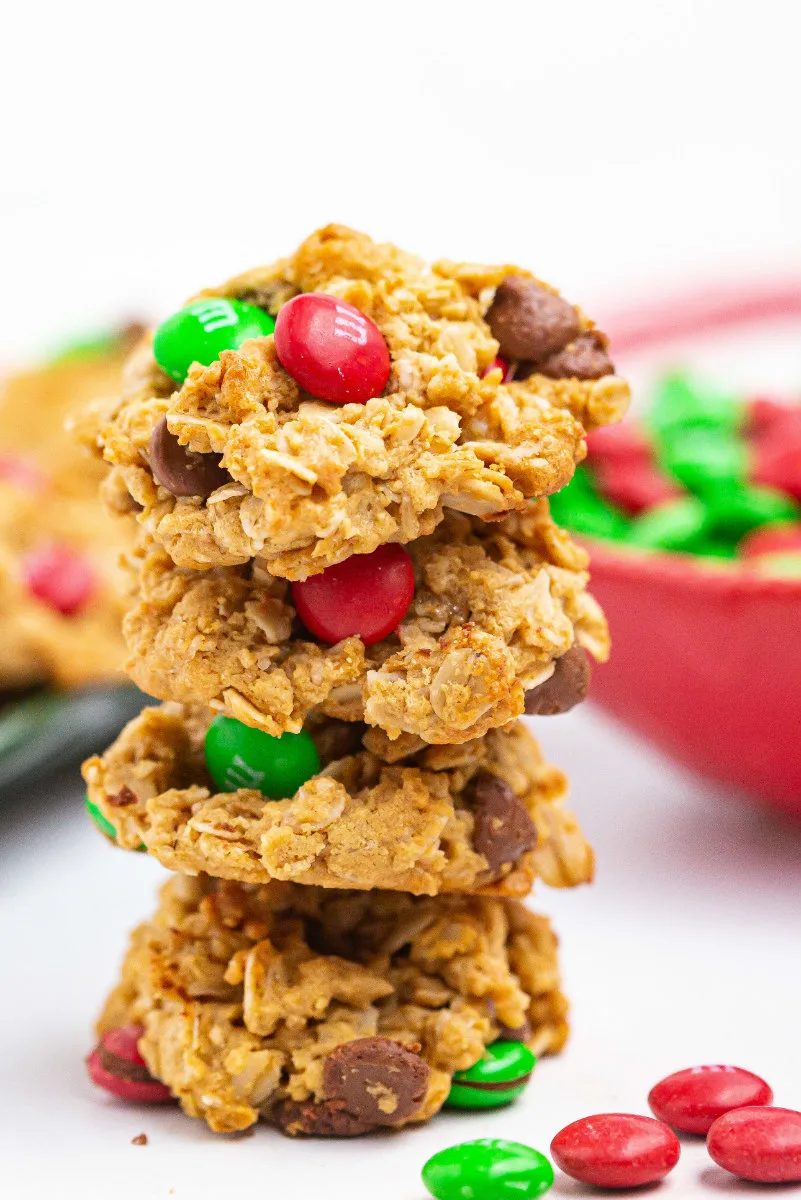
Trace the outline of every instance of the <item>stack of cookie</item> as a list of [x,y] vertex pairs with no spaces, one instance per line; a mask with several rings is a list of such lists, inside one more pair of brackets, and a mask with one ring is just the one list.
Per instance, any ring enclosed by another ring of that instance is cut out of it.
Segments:
[[172,1097],[218,1132],[241,1130],[262,1118],[290,1133],[349,1135],[431,1118],[445,1103],[482,1108],[507,1102],[522,1090],[536,1054],[559,1049],[567,1029],[551,927],[521,904],[535,880],[566,887],[591,879],[593,855],[565,804],[566,778],[545,760],[518,716],[564,712],[587,692],[587,653],[602,660],[608,649],[605,618],[587,590],[586,555],[550,520],[546,496],[565,485],[585,452],[584,431],[622,417],[629,391],[613,372],[604,339],[581,312],[519,268],[439,262],[433,265],[333,225],[309,237],[293,256],[209,290],[167,321],[131,357],[123,396],[101,430],[97,444],[110,468],[103,490],[113,511],[134,516],[140,530],[125,628],[131,678],[165,704],[143,711],[107,752],[84,765],[91,813],[121,847],[147,851],[173,872],[154,917],[135,931],[118,985],[99,1020],[101,1043],[89,1061],[94,1080],[123,1096]]

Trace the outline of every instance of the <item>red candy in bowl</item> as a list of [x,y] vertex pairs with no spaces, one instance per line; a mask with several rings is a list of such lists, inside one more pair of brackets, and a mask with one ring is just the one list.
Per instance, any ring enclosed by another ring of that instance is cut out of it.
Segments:
[[[790,412],[784,403],[711,394],[681,395],[687,380],[673,377],[671,406],[658,404],[627,432],[625,426],[591,437],[587,467],[567,490],[552,498],[554,517],[584,539],[591,553],[592,590],[608,615],[614,648],[610,663],[594,672],[592,699],[690,768],[801,817],[801,513],[789,465],[797,459],[801,481],[801,405],[796,397]],[[676,360],[676,338],[685,357],[691,337],[755,322],[801,316],[800,286],[742,295],[699,296],[627,319],[608,320],[613,348],[625,374],[639,355],[647,362]],[[782,475],[766,480],[765,440],[773,447],[783,440]],[[646,493],[641,483],[647,471],[656,504],[639,515],[626,500]],[[643,452],[643,425],[647,429],[651,455]]]

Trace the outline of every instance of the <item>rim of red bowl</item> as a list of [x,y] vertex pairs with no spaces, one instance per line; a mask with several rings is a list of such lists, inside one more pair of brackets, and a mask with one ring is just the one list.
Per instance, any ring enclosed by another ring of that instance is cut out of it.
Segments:
[[[801,281],[796,279],[752,282],[744,281],[688,289],[648,304],[629,307],[607,316],[604,322],[613,352],[637,357],[679,341],[688,342],[744,325],[801,317]],[[739,561],[714,561],[682,552],[654,551],[599,539],[575,535],[592,555],[592,565],[620,578],[641,578],[646,576],[684,584],[719,595],[736,593],[763,596],[801,596],[801,578],[765,575]]]

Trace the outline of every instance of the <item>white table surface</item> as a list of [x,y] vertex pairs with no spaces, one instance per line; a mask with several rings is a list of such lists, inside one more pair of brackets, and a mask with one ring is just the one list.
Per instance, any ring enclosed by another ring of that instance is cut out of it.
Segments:
[[[801,828],[712,789],[642,746],[589,706],[563,718],[537,721],[537,733],[555,762],[571,764],[574,804],[599,855],[596,885],[564,893],[541,889],[534,904],[553,917],[562,939],[565,985],[572,1002],[573,1035],[564,1055],[540,1062],[527,1094],[513,1107],[493,1113],[442,1115],[424,1129],[352,1142],[290,1141],[264,1126],[244,1141],[217,1137],[173,1109],[130,1108],[109,1099],[87,1082],[82,1061],[92,1042],[91,1022],[121,958],[127,930],[149,911],[162,871],[150,859],[115,851],[96,835],[82,812],[81,791],[74,777],[59,781],[46,804],[21,803],[2,815],[0,922],[4,985],[0,992],[0,1191],[14,1200],[149,1198],[188,1200],[250,1194],[285,1200],[424,1200],[419,1169],[432,1153],[456,1142],[486,1135],[518,1139],[547,1152],[551,1137],[567,1122],[596,1111],[644,1111],[648,1088],[670,1071],[701,1062],[735,1062],[764,1075],[774,1086],[776,1104],[801,1108]],[[658,1194],[682,1199],[754,1190],[715,1168],[698,1141],[685,1141],[680,1164]],[[554,1196],[582,1196],[588,1191],[558,1175]],[[130,1145],[141,1131],[148,1135],[147,1147]],[[801,1196],[801,1185],[781,1192]]]

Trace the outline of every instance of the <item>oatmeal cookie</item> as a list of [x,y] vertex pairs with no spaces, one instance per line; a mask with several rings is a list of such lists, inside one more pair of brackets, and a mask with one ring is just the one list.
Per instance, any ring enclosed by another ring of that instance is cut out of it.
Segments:
[[122,365],[135,331],[127,330],[100,346],[31,371],[10,376],[0,387],[0,620],[4,632],[0,652],[0,688],[13,689],[48,681],[67,688],[118,676],[125,656],[120,630],[126,581],[117,564],[127,541],[125,531],[98,506],[97,491],[105,469],[79,446],[63,424],[69,411],[118,390]]
[[408,735],[391,743],[381,731],[322,717],[308,726],[321,760],[321,770],[286,800],[270,800],[253,788],[215,793],[203,756],[210,711],[173,704],[147,709],[130,723],[106,753],[83,764],[90,799],[115,830],[118,843],[129,850],[144,847],[168,869],[258,884],[275,879],[333,888],[394,889],[419,894],[465,891],[497,895],[526,895],[536,875],[551,886],[571,886],[591,879],[594,857],[572,813],[564,807],[567,785],[563,774],[544,760],[535,741],[521,723],[456,747],[429,746]]
[[417,583],[412,603],[397,631],[370,647],[354,636],[329,646],[313,640],[297,621],[290,584],[268,573],[259,558],[244,567],[199,572],[175,567],[166,552],[154,543],[144,550],[135,586],[138,599],[124,621],[131,676],[144,691],[160,699],[203,704],[274,736],[299,730],[313,709],[348,720],[365,720],[394,738],[407,733],[436,744],[468,741],[522,714],[527,695],[537,697],[559,661],[573,646],[584,648],[602,662],[608,655],[608,629],[599,606],[587,591],[587,555],[550,521],[545,500],[492,524],[450,512],[431,535],[408,544]]
[[[606,355],[605,342],[582,312],[519,268],[438,262],[429,267],[413,256],[335,224],[308,237],[292,257],[246,273],[202,295],[233,298],[277,315],[283,304],[302,293],[321,292],[351,304],[375,324],[388,345],[392,366],[384,392],[362,403],[328,404],[304,392],[280,363],[273,336],[254,337],[206,364],[194,363],[180,387],[157,365],[151,346],[145,342],[129,363],[122,397],[99,434],[98,447],[112,468],[104,492],[113,511],[133,514],[179,566],[195,569],[242,564],[257,556],[272,574],[297,581],[387,542],[408,542],[432,532],[448,508],[492,520],[565,486],[585,452],[584,431],[622,417],[630,394]],[[507,354],[511,330],[514,351],[526,350],[517,381],[505,382],[504,367],[492,368],[499,349]],[[171,490],[153,476],[154,436],[180,484]]]
[[137,1046],[153,1077],[168,1085],[189,1117],[204,1118],[214,1132],[238,1132],[263,1119],[290,1134],[349,1136],[430,1119],[446,1101],[454,1071],[469,1069],[506,1029],[518,1031],[536,1053],[558,1052],[567,1037],[566,1002],[560,990],[555,938],[547,921],[515,901],[472,897],[416,898],[393,892],[333,892],[288,884],[246,885],[176,876],[164,886],[156,916],[134,932],[118,984],[98,1021],[99,1035],[132,1023],[145,1028]]

